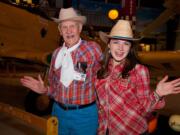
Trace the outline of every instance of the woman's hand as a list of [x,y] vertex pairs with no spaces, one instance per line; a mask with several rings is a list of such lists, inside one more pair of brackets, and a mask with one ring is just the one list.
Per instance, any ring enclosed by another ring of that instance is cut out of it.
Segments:
[[34,79],[34,78],[29,76],[25,76],[22,78],[20,80],[23,86],[27,87],[28,88],[37,93],[42,94],[46,92],[47,92],[47,88],[44,86],[44,82],[41,77],[42,76],[38,75],[38,79]]
[[162,97],[170,94],[175,94],[180,93],[180,78],[167,82],[166,81],[168,80],[168,76],[166,76],[157,84],[156,93],[160,96],[158,97]]

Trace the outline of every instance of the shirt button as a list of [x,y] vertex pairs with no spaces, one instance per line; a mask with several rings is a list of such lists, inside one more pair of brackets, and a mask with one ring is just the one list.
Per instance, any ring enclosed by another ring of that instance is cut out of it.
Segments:
[[99,102],[103,105],[105,105],[105,101],[103,101]]

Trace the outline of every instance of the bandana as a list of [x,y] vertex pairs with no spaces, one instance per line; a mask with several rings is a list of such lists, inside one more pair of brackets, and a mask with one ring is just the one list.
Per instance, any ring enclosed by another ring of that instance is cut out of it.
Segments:
[[74,79],[74,75],[75,71],[74,70],[74,66],[73,61],[71,56],[71,52],[75,50],[80,44],[81,42],[81,38],[78,43],[72,47],[71,48],[67,48],[64,43],[63,46],[59,52],[58,53],[57,57],[55,61],[55,68],[57,69],[61,67],[61,73],[60,82],[66,87],[67,87],[71,84]]

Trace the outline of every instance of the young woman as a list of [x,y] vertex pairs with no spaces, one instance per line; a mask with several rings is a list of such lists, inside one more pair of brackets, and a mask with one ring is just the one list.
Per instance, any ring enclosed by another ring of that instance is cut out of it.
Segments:
[[157,85],[156,89],[153,91],[150,90],[150,79],[149,72],[146,66],[139,64],[138,60],[135,54],[135,47],[134,43],[136,39],[133,36],[132,30],[129,21],[123,20],[119,20],[112,29],[109,35],[103,35],[99,36],[104,39],[103,40],[107,42],[108,46],[103,63],[102,67],[98,73],[98,77],[96,83],[96,88],[98,97],[99,105],[99,129],[98,131],[99,135],[133,135],[146,134],[148,127],[146,116],[156,109],[164,107],[165,103],[163,99],[164,96],[171,94],[180,93],[180,78],[169,82],[165,82],[168,80],[168,76],[165,76]]

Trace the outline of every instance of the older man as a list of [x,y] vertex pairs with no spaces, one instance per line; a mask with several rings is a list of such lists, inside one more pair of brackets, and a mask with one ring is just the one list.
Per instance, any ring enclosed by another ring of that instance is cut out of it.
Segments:
[[96,76],[97,71],[100,67],[99,61],[101,60],[102,53],[99,45],[92,41],[85,41],[80,38],[80,34],[82,30],[83,25],[86,21],[86,17],[80,15],[72,8],[65,9],[61,9],[59,14],[59,18],[54,20],[59,24],[58,27],[60,34],[64,40],[62,47],[56,49],[53,54],[49,74],[49,86],[45,87],[40,75],[37,80],[31,77],[27,76],[21,79],[22,85],[31,89],[36,92],[41,94],[45,93],[53,98],[55,102],[54,102],[52,114],[53,116],[57,116],[59,121],[59,135],[95,135],[98,125],[97,107],[95,102],[96,98],[94,83]]

